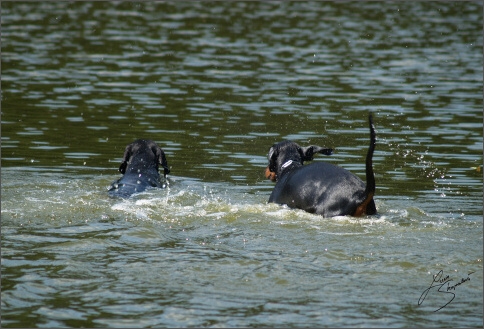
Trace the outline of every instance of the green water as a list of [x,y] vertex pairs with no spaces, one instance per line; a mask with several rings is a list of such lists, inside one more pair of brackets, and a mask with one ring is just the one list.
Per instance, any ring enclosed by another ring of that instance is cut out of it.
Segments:
[[[483,190],[482,3],[476,2],[76,2],[8,2],[2,2],[1,205],[1,323],[2,327],[362,327],[482,327]],[[314,159],[337,164],[364,178],[364,160],[368,144],[367,112],[373,111],[378,141],[373,161],[377,184],[375,200],[379,215],[360,218],[344,217],[329,219],[267,203],[273,184],[263,177],[270,145],[283,139],[335,148],[333,156]],[[126,200],[110,199],[106,189],[116,178],[125,146],[138,137],[154,139],[165,151],[171,170],[168,189],[150,191]],[[419,299],[440,270],[452,280],[446,286],[471,278],[455,288],[453,301],[437,312],[453,295],[432,289],[420,306]]]

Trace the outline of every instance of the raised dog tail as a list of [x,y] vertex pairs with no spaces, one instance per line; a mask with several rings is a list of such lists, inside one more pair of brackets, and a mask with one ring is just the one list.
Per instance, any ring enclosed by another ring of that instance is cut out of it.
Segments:
[[372,159],[376,144],[376,135],[371,112],[369,115],[370,140],[370,145],[367,153],[366,162],[366,189],[365,191],[367,196],[371,194],[372,197],[375,192],[376,187],[372,163]]
[[[373,170],[372,159],[375,148],[376,142],[376,135],[371,112],[369,115],[370,141],[370,145],[367,153],[366,160],[366,180],[365,199],[357,208],[353,216],[360,216],[368,213],[367,205],[373,200],[376,188],[374,173]],[[369,212],[371,215],[375,210]]]

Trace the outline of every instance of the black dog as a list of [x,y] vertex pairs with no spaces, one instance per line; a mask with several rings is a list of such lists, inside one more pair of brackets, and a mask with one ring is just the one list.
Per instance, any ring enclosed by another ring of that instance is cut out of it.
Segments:
[[268,154],[269,164],[265,171],[266,178],[277,181],[276,185],[270,197],[269,202],[285,204],[291,208],[299,208],[311,213],[319,214],[328,217],[348,215],[355,216],[376,214],[376,208],[373,198],[375,191],[375,180],[372,165],[372,158],[376,142],[376,137],[371,112],[369,116],[370,134],[370,144],[366,159],[366,184],[359,178],[345,169],[331,164],[318,162],[303,166],[303,162],[312,160],[315,153],[320,153],[328,155],[332,154],[332,149],[323,148],[316,146],[302,147],[291,141],[284,141],[273,145]]
[[118,170],[125,176],[112,183],[109,192],[109,196],[116,196],[126,198],[130,196],[134,193],[141,192],[151,187],[163,187],[158,170],[160,164],[164,169],[164,178],[170,172],[164,152],[156,143],[150,140],[139,139],[126,146],[122,162]]

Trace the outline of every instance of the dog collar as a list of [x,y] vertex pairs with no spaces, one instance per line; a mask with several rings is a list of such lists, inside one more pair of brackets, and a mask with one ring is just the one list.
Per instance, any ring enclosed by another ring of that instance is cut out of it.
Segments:
[[293,160],[289,160],[285,162],[281,167],[283,169],[284,169],[289,166],[293,163]]

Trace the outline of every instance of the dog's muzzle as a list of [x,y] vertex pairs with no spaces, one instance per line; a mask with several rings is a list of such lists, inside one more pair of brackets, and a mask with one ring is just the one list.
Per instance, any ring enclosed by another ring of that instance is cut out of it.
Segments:
[[265,176],[268,180],[269,179],[274,182],[276,181],[276,177],[277,177],[275,172],[272,172],[269,168],[269,166],[267,166],[265,170]]

